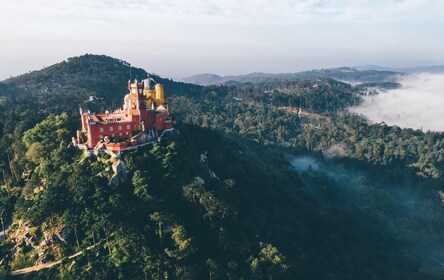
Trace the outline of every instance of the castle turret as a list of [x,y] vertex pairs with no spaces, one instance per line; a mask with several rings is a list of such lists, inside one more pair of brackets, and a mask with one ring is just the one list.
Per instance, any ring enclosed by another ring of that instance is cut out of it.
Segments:
[[88,119],[87,121],[88,116],[90,113],[90,111],[88,110],[84,110],[81,108],[80,107],[80,111],[82,126],[82,132],[86,132],[87,131],[88,123]]
[[144,94],[146,98],[146,102],[147,108],[151,108],[153,106],[155,97],[155,91],[154,89],[151,81],[150,78],[148,78],[144,80],[144,85],[143,94]]
[[155,100],[157,105],[163,105],[164,103],[164,90],[163,85],[159,84],[156,84],[155,87],[156,96]]

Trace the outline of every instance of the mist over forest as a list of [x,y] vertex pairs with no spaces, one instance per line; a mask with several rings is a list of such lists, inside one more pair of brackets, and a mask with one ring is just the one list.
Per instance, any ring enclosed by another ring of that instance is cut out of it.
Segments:
[[[441,231],[430,230],[428,234],[424,233],[443,221],[439,217],[440,209],[435,206],[440,204],[440,191],[435,190],[427,195],[421,190],[415,188],[413,182],[406,178],[391,179],[384,174],[382,170],[372,170],[362,167],[357,167],[352,164],[339,160],[325,160],[318,156],[308,155],[287,155],[291,163],[292,167],[302,180],[306,189],[316,200],[322,208],[329,209],[333,208],[360,213],[361,222],[366,223],[372,220],[376,222],[368,228],[376,233],[380,230],[386,231],[385,234],[398,241],[402,240],[403,244],[402,249],[405,254],[414,256],[426,264],[440,266],[444,263],[444,240],[441,236]],[[429,244],[431,238],[435,239],[433,244]],[[421,184],[431,183],[424,180]]]
[[384,122],[390,125],[396,125],[403,128],[410,128],[435,131],[444,131],[444,122],[442,121],[444,117],[444,74],[420,73],[406,76],[401,76],[398,81],[402,86],[397,89],[387,90],[375,95],[364,96],[363,101],[360,105],[350,108],[351,112],[364,115],[371,121],[377,123]]

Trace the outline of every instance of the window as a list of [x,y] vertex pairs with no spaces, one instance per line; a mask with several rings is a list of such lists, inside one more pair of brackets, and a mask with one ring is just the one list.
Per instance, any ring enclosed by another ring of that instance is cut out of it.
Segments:
[[130,125],[127,125],[127,129],[130,129]]
[[127,133],[126,131],[126,135],[129,135],[128,131]]
[[119,126],[118,129],[121,130],[122,130],[122,126]]
[[122,133],[119,133],[119,136],[122,136]]
[[116,135],[113,133],[112,136],[113,137]]
[[113,131],[113,127],[111,125],[110,130],[111,131]]
[[104,132],[104,130],[102,126],[100,129],[100,132]]

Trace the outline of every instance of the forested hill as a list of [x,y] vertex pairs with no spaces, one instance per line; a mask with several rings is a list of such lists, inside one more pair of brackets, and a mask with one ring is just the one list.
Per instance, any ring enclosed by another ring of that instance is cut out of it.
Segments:
[[[169,140],[123,154],[127,178],[119,185],[109,186],[114,160],[105,155],[90,161],[84,159],[82,153],[68,144],[80,125],[78,106],[98,111],[120,107],[129,75],[142,79],[148,74],[142,69],[129,68],[128,63],[106,56],[84,55],[0,83],[0,199],[2,224],[9,228],[8,238],[0,244],[0,277],[24,279],[396,279],[443,279],[444,216],[442,212],[444,137],[441,133],[423,132],[377,124],[371,125],[358,116],[349,115],[345,108],[360,102],[360,89],[329,78],[318,78],[202,87],[154,77],[165,85],[166,96],[176,120],[177,134]],[[53,268],[13,277],[19,269],[58,262]]]

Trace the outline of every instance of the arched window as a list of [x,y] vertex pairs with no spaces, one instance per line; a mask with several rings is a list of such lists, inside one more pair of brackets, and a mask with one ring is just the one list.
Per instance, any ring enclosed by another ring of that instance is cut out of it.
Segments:
[[122,130],[122,126],[119,125],[118,129],[121,130]]
[[127,129],[130,129],[130,125],[127,125]]
[[100,132],[104,132],[104,130],[102,126],[100,129]]
[[110,130],[111,131],[113,131],[113,127],[111,125]]

